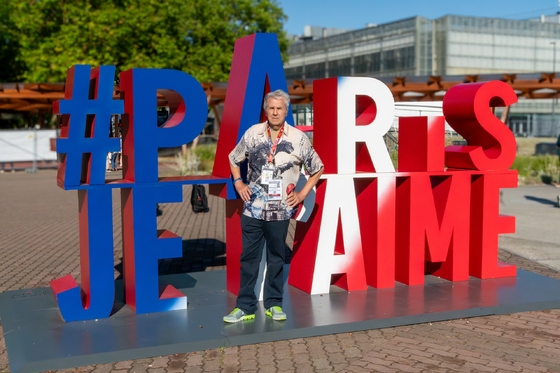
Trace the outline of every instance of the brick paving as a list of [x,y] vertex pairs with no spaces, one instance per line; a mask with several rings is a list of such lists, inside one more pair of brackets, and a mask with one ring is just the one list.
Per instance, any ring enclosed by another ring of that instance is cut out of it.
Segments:
[[[58,372],[124,373],[209,372],[560,372],[560,309],[471,318],[281,341],[209,350],[66,369]],[[52,170],[42,170],[36,173],[17,172],[0,174],[0,258],[0,292],[27,288],[46,287],[52,279],[70,273],[80,282],[77,223],[77,192],[58,189],[55,180],[56,173]],[[184,187],[184,203],[162,205],[163,215],[158,218],[158,226],[167,228],[183,237],[183,258],[161,260],[160,273],[178,273],[196,271],[222,270],[225,264],[224,205],[222,200],[209,195],[210,212],[206,214],[193,214],[189,205],[190,187]],[[500,260],[517,265],[521,269],[560,279],[560,273],[500,249]],[[119,192],[114,190],[115,277],[119,276],[119,265],[122,257],[119,214]],[[4,338],[0,328],[0,372],[10,372]]]

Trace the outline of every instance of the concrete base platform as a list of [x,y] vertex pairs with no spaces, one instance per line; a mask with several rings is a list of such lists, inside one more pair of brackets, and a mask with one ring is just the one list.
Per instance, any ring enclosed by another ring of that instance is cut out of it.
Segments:
[[525,271],[519,270],[516,278],[481,281],[477,279],[456,283],[426,276],[426,286],[409,287],[398,283],[394,289],[369,289],[365,291],[350,293],[333,289],[330,294],[312,296],[287,285],[285,291],[284,309],[288,316],[286,322],[275,322],[264,315],[264,310],[260,309],[255,320],[236,324],[224,324],[221,318],[235,306],[235,297],[225,291],[225,271],[215,271],[163,276],[159,278],[162,284],[172,284],[188,295],[188,310],[136,315],[122,303],[122,285],[117,281],[117,300],[115,314],[107,319],[67,323],[62,321],[49,288],[10,291],[0,294],[0,312],[11,372],[33,372],[104,363],[238,345],[404,325],[477,316],[560,308],[560,281]]

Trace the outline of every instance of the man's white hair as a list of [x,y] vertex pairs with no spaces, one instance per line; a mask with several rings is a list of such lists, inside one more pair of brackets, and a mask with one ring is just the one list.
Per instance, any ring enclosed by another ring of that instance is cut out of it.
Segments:
[[287,110],[289,107],[290,102],[290,98],[288,94],[284,91],[280,89],[277,89],[277,90],[270,92],[265,96],[263,104],[263,107],[266,111],[267,107],[268,101],[270,98],[277,99],[283,99]]

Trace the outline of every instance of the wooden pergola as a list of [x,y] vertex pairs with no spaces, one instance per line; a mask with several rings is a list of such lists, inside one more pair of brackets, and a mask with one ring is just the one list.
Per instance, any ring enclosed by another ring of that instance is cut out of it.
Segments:
[[[519,97],[530,99],[557,98],[560,87],[560,79],[556,79],[556,73],[531,73],[529,74],[495,74],[442,76],[386,77],[377,78],[388,86],[393,94],[395,101],[440,101],[451,86],[463,83],[480,82],[495,80],[504,81],[513,88]],[[64,98],[65,83],[1,83],[0,88],[0,112],[24,112],[38,114],[40,118],[51,111],[53,102]],[[288,80],[288,90],[293,104],[313,103],[313,80]],[[210,107],[214,108],[225,101],[227,89],[227,83],[214,82],[216,83],[202,83]],[[115,98],[121,97],[119,89],[116,85],[114,93]],[[158,105],[165,107],[166,103],[161,95]]]
[[[556,73],[533,73],[529,74],[499,74],[440,76],[388,77],[377,78],[386,84],[393,94],[395,101],[441,101],[446,93],[452,86],[463,83],[481,82],[495,80],[499,80],[507,83],[514,89],[519,97],[534,99],[555,98],[560,90],[560,78],[556,79]],[[288,90],[293,104],[303,104],[313,102],[313,80],[288,80]],[[202,84],[211,105],[217,105],[223,103],[227,89],[227,83],[206,83]]]

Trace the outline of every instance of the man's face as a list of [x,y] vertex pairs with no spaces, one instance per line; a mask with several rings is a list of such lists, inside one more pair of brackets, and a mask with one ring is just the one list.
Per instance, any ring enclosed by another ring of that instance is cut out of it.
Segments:
[[269,124],[274,127],[278,127],[283,124],[287,115],[287,108],[283,99],[269,98],[267,103],[266,112],[268,119]]

